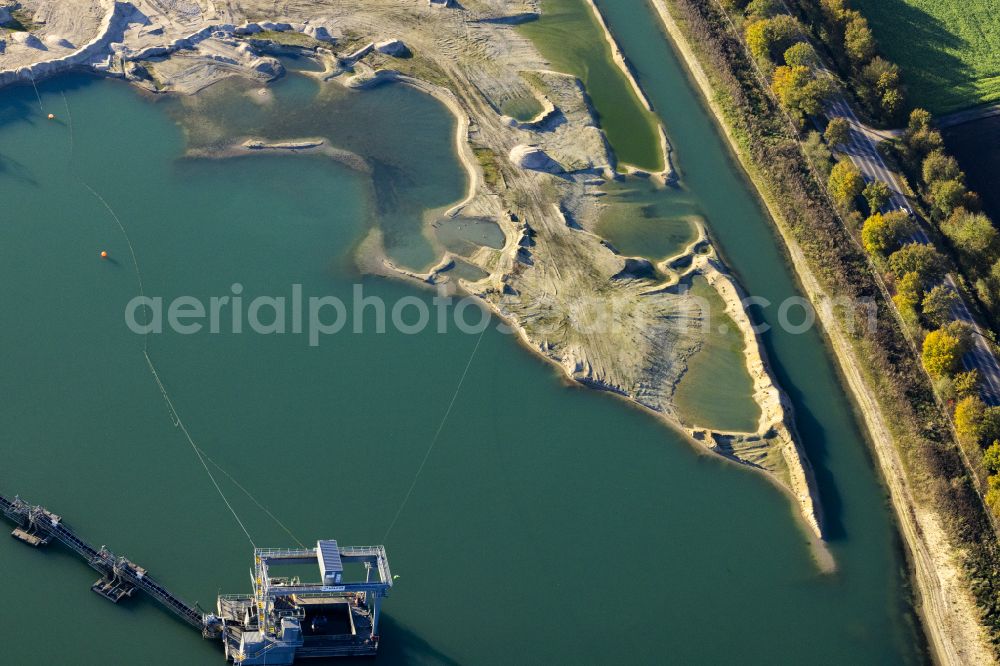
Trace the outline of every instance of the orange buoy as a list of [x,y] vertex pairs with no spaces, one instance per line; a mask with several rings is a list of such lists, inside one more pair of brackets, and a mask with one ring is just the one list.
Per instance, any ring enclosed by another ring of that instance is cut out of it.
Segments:
[[48,115],[48,119],[51,120],[55,119],[55,115],[53,113],[49,113]]
[[109,255],[107,251],[102,251],[101,250],[100,255],[102,259],[107,259]]

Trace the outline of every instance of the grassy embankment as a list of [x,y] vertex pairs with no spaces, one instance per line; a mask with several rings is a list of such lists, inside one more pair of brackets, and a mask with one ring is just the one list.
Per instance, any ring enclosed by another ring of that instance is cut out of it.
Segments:
[[995,0],[854,0],[856,5],[869,21],[882,51],[888,58],[901,66],[912,104],[940,114],[983,103],[1000,101],[1000,11]]
[[823,292],[835,298],[873,302],[877,308],[877,317],[850,319],[848,313],[838,310],[833,315],[850,348],[846,350],[876,399],[902,463],[916,505],[942,515],[947,538],[964,556],[960,562],[986,623],[995,636],[1000,632],[1000,610],[996,606],[1000,585],[997,539],[959,454],[948,423],[893,310],[863,254],[837,216],[801,154],[796,137],[769,95],[763,90],[737,36],[712,2],[701,0],[666,0],[708,77],[714,93],[713,102],[731,136],[744,166],[765,200],[780,231]]

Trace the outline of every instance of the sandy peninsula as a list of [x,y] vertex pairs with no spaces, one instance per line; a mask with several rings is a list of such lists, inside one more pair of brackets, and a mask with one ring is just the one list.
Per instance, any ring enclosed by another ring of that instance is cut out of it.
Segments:
[[[79,67],[127,80],[150,91],[191,94],[231,75],[264,82],[283,75],[276,53],[292,47],[306,51],[324,68],[315,74],[325,85],[345,86],[358,92],[377,85],[412,85],[439,99],[456,117],[455,148],[469,174],[468,195],[445,214],[495,220],[507,238],[502,248],[481,247],[460,260],[481,269],[486,277],[472,282],[448,275],[455,258],[446,254],[429,273],[416,273],[386,260],[377,228],[360,246],[359,264],[368,271],[424,284],[449,280],[477,298],[516,331],[524,344],[580,384],[610,392],[649,410],[686,435],[694,446],[759,471],[789,494],[809,535],[821,540],[823,525],[812,471],[793,425],[790,403],[778,385],[740,300],[743,294],[704,235],[685,251],[690,261],[648,266],[648,260],[618,254],[594,231],[604,205],[599,186],[629,170],[618,163],[596,121],[579,79],[555,71],[513,25],[541,11],[536,1],[467,0],[459,8],[444,0],[372,0],[366,3],[261,0],[180,2],[96,0],[23,0],[24,9],[36,17],[30,30],[35,39],[10,42],[0,57],[0,85],[30,81]],[[686,362],[702,345],[707,314],[680,281],[702,275],[726,304],[727,312],[743,333],[746,362],[761,415],[755,432],[720,432],[682,421],[673,398],[687,367]],[[220,155],[323,153],[337,159],[350,159],[318,138],[289,137],[269,142],[249,137],[220,151]],[[533,96],[545,99],[544,112],[529,122],[515,122],[498,111],[510,100]],[[618,63],[642,98],[646,99],[606,30]],[[664,169],[659,178],[671,178],[669,146],[661,127]],[[669,266],[686,264],[680,273]]]

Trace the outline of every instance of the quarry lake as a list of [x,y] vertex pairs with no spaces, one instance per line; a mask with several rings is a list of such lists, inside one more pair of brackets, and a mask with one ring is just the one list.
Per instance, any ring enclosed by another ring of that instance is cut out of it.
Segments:
[[[5,452],[0,491],[46,505],[88,538],[140,563],[178,595],[211,610],[218,592],[249,592],[252,546],[216,492],[149,371],[144,345],[177,412],[257,545],[281,547],[333,537],[343,544],[385,543],[397,579],[383,610],[379,663],[724,663],[735,653],[746,663],[921,663],[926,655],[911,610],[905,568],[887,500],[819,333],[767,333],[765,345],[795,406],[797,426],[819,481],[836,572],[820,574],[788,497],[752,472],[699,453],[660,421],[603,393],[567,386],[555,371],[494,326],[472,336],[459,330],[341,332],[311,347],[302,335],[211,334],[138,336],[126,327],[122,313],[140,289],[130,252],[135,252],[144,294],[163,297],[228,295],[238,283],[246,296],[286,294],[291,286],[350,301],[356,285],[387,303],[435,296],[404,283],[360,276],[353,253],[372,224],[383,230],[389,255],[417,269],[434,259],[419,220],[463,196],[466,178],[453,151],[454,119],[438,101],[400,84],[351,93],[293,74],[272,85],[273,101],[244,84],[218,84],[192,100],[143,95],[121,82],[69,75],[0,92],[0,181],[5,205],[1,227],[4,367],[0,376]],[[680,187],[633,196],[705,220],[727,261],[749,292],[777,302],[798,292],[766,218],[644,2],[598,2],[674,142]],[[63,550],[36,551],[7,538],[0,542],[6,662],[222,664],[222,650],[141,597],[116,607],[89,591],[94,572]],[[367,174],[324,155],[259,155],[206,160],[185,154],[246,133],[277,139],[317,135],[367,161]],[[707,418],[746,420],[723,405],[705,404]],[[718,401],[708,380],[687,401]]]

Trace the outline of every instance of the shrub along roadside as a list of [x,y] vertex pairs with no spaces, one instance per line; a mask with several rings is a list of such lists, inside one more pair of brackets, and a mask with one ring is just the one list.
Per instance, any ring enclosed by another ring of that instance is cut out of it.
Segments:
[[979,197],[965,187],[965,176],[954,157],[945,152],[940,132],[933,126],[931,115],[923,109],[913,109],[907,127],[897,148],[907,176],[918,185],[917,189],[931,212],[930,220],[943,239],[943,244],[959,267],[968,283],[970,292],[978,301],[994,332],[1000,331],[1000,235],[992,221],[982,212]]

